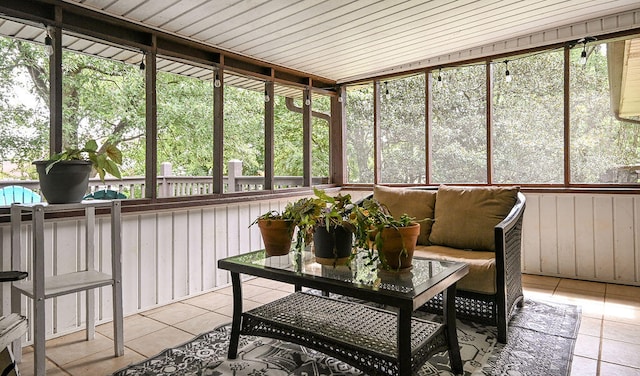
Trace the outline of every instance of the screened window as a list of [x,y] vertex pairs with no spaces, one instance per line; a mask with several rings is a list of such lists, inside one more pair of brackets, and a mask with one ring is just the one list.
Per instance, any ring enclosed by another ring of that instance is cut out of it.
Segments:
[[158,71],[156,83],[158,116],[158,150],[157,154],[158,168],[158,197],[169,197],[208,194],[212,193],[213,143],[213,82],[214,74],[212,70],[178,63],[159,56],[157,64]]
[[[86,39],[76,39],[73,45],[65,46],[67,35],[63,33],[63,46],[67,47],[63,50],[62,59],[63,70],[62,87],[62,147],[75,147],[82,148],[88,140],[95,139],[100,149],[107,142],[114,144],[123,152],[123,163],[120,168],[123,181],[107,175],[104,185],[96,174],[90,184],[90,190],[107,189],[116,190],[130,198],[139,198],[144,196],[141,184],[135,184],[145,172],[145,97],[144,78],[138,65],[142,58],[140,53],[121,49]],[[103,57],[78,53],[73,50],[74,46],[85,43],[92,44],[94,49],[103,51],[105,55],[119,53],[130,57],[130,64]],[[75,34],[70,37],[79,38]]]
[[418,184],[426,182],[425,125],[425,74],[407,77],[381,82],[380,126],[381,138],[381,183],[395,183]]
[[345,140],[347,159],[348,181],[352,183],[374,183],[374,155],[373,84],[347,87],[346,104],[346,140]]
[[[564,179],[563,168],[564,153],[563,82],[563,51],[555,51],[524,57],[514,58],[506,63],[500,62],[493,62],[493,182],[515,184],[521,183],[534,184],[562,184]],[[505,72],[509,69],[511,81],[507,81]]]
[[331,111],[330,97],[323,95],[313,95],[312,106],[313,113],[312,120],[312,175],[313,177],[312,184],[316,184],[329,183],[330,145],[330,125],[331,121],[330,117]]
[[264,82],[234,73],[225,72],[224,81],[224,175],[228,178],[225,187],[225,192],[232,192],[258,190],[264,189],[265,152],[264,102]]
[[442,81],[434,85],[432,106],[431,149],[431,164],[432,172],[431,183],[487,183],[486,92],[486,81],[485,66],[471,66],[444,70],[441,73]]
[[[640,120],[640,111],[632,99],[640,90],[630,74],[624,81],[623,79],[628,72],[629,53],[640,44],[640,38],[635,38],[609,43],[578,45],[571,51],[570,69],[571,85],[570,95],[571,133],[571,183],[638,183],[638,172],[640,168],[640,126],[636,123],[616,119],[615,114],[619,114],[621,118]],[[587,56],[586,64],[582,61],[581,56],[583,49]]]
[[[21,180],[38,179],[32,161],[46,159],[49,154],[49,101],[48,70],[49,59],[42,45],[5,37],[0,37],[0,112],[0,180]],[[5,19],[5,23],[14,23]]]
[[302,100],[303,92],[301,89],[275,84],[274,123],[275,130],[274,139],[274,188],[279,189],[298,186],[302,186],[303,182],[303,129]]

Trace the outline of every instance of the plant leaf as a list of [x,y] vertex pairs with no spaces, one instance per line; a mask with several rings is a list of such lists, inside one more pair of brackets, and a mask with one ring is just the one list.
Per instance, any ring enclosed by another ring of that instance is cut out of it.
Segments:
[[[105,150],[106,154],[108,155],[111,160],[117,164],[121,164],[122,162],[122,153],[115,145],[111,144],[107,144]],[[117,176],[116,175],[112,173],[109,171],[112,175]]]
[[93,139],[86,141],[86,143],[84,149],[88,152],[97,152],[98,148],[98,146],[97,142]]
[[[119,170],[115,162],[109,159],[105,159],[104,169],[110,174],[119,179],[121,179],[121,175]],[[103,173],[104,174],[100,176],[102,176],[105,174]]]

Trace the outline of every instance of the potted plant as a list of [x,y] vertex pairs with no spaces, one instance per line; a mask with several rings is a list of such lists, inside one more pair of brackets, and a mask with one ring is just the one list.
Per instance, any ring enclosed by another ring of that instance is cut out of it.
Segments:
[[374,199],[366,199],[350,213],[349,220],[355,230],[355,247],[367,252],[370,264],[378,260],[382,269],[393,270],[403,270],[412,266],[412,259],[420,229],[420,225],[415,219],[404,214],[397,219],[392,216],[384,205]]
[[298,229],[296,240],[295,249],[299,251],[303,250],[306,246],[310,245],[313,235],[315,227],[323,207],[323,203],[318,197],[307,197],[288,204],[285,209],[290,215],[295,227]]
[[[300,251],[310,244],[312,239],[314,240],[316,260],[324,264],[335,264],[348,262],[351,255],[352,245],[352,238],[351,231],[344,228],[343,224],[349,226],[345,221],[349,208],[353,206],[349,195],[332,197],[328,195],[322,190],[314,189],[315,196],[302,198],[287,205],[282,213],[275,211],[268,212],[256,218],[252,225],[257,223],[260,228],[268,255],[273,255],[277,254],[281,255],[289,252],[296,227],[297,233],[294,249]],[[273,250],[272,238],[277,238],[278,250]]]
[[259,216],[252,222],[250,226],[257,223],[260,230],[265,247],[266,254],[270,256],[276,256],[285,255],[290,252],[292,239],[295,226],[290,212],[285,209],[282,213],[272,210]]
[[347,220],[350,211],[354,206],[351,201],[351,196],[338,194],[337,196],[331,197],[321,190],[314,189],[314,192],[320,202],[321,208],[319,215],[315,219],[314,233],[313,237],[316,261],[321,264],[330,265],[337,265],[349,263],[352,257],[353,241],[353,228]]
[[87,191],[89,176],[94,168],[103,182],[106,172],[120,179],[121,177],[118,165],[122,163],[122,153],[114,144],[108,143],[99,149],[96,140],[88,140],[83,148],[67,148],[63,151],[54,155],[48,160],[34,161],[39,177],[41,190],[47,202],[55,204],[62,203],[75,203],[81,201]]

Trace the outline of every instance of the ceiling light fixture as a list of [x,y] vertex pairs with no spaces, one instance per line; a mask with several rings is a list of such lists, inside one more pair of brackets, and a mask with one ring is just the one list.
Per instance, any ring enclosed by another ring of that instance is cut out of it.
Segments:
[[45,27],[46,35],[44,41],[45,48],[45,52],[50,56],[53,55],[54,51],[52,40],[48,27]]
[[391,99],[391,96],[388,88],[387,81],[384,82],[385,86],[385,98],[387,99]]
[[442,85],[442,81],[441,70],[443,68],[439,68],[438,72],[437,81],[438,85]]
[[505,72],[505,80],[506,82],[510,82],[512,81],[512,77],[508,68],[508,60],[506,60],[504,61],[506,69]]
[[141,61],[139,65],[139,68],[140,74],[144,76],[145,72],[145,62],[144,64],[146,54],[143,50],[142,52],[142,56]]
[[586,65],[587,61],[587,57],[586,44],[590,42],[593,42],[597,40],[595,37],[586,37],[581,39],[580,39],[575,43],[577,44],[582,43],[583,45],[583,49],[580,56],[580,60],[579,61],[581,65]]
[[264,95],[264,99],[265,103],[268,103],[270,101],[270,97],[268,93],[266,86],[265,88]]
[[221,83],[218,72],[216,70],[214,81],[214,87],[218,88],[221,87]]
[[308,94],[307,93],[305,100],[305,104],[306,106],[310,106],[311,105],[311,101]]

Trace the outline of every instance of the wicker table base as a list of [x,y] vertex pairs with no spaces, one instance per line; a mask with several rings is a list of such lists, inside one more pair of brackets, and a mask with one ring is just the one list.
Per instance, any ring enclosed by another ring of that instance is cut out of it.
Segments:
[[[399,358],[397,344],[397,314],[392,312],[352,302],[298,292],[242,314],[241,333],[285,340],[312,348],[342,360],[371,375],[399,375]],[[411,368],[414,373],[434,354],[448,349],[444,325],[412,317],[411,328]]]

